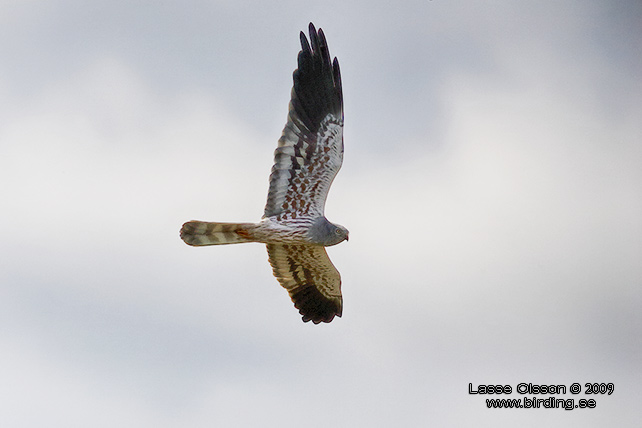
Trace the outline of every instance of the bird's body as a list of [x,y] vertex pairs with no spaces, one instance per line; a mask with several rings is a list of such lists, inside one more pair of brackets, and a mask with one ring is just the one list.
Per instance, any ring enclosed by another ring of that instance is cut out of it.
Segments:
[[181,238],[188,244],[193,246],[218,245],[246,242],[296,244],[314,244],[324,246],[336,245],[347,238],[347,229],[334,225],[321,216],[316,219],[307,218],[280,220],[275,216],[263,218],[260,223],[226,223],[195,221],[191,221],[184,224],[181,231]]
[[275,152],[267,201],[263,217],[259,223],[224,223],[193,221],[185,223],[181,230],[181,237],[187,244],[195,246],[256,242],[266,244],[274,275],[288,292],[305,321],[328,322],[342,314],[341,280],[339,273],[332,264],[324,248],[348,239],[348,229],[328,221],[324,214],[325,201],[332,182],[341,167],[343,158],[343,106],[341,80],[337,59],[331,62],[324,34],[310,23],[309,29],[311,46],[301,32],[301,50],[298,57],[298,66],[293,75],[294,83],[287,122]]

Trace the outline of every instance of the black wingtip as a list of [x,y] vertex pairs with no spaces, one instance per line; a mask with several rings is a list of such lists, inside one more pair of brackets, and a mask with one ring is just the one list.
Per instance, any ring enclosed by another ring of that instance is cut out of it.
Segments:
[[342,90],[339,67],[337,59],[331,60],[327,43],[324,33],[320,27],[318,31],[312,22],[308,26],[309,34],[309,40],[303,32],[300,33],[301,50],[298,56],[298,68],[293,72],[294,88],[293,105],[296,112],[310,131],[316,132],[324,118],[329,114],[333,114],[338,118],[343,118]]
[[291,298],[302,317],[303,322],[307,322],[312,321],[315,325],[322,322],[327,323],[331,322],[335,316],[341,317],[342,313],[342,306],[341,301],[337,302],[322,295],[316,287],[307,284],[291,292]]

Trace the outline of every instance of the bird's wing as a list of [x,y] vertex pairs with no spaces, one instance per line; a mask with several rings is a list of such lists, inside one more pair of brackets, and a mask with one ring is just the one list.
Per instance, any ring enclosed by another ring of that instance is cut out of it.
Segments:
[[331,322],[335,316],[341,317],[342,311],[341,279],[339,273],[330,260],[324,247],[315,245],[295,244],[268,244],[267,247],[269,259],[274,275],[282,286],[286,288],[295,306],[303,317],[303,322],[312,321],[316,324],[323,322]]
[[331,62],[325,36],[320,28],[318,32],[311,23],[309,29],[311,46],[302,31],[300,36],[302,48],[298,55],[298,67],[293,74],[294,85],[292,90],[287,123],[279,140],[270,177],[270,184],[264,217],[279,216],[286,219],[300,217],[316,217],[323,214],[326,199],[331,183],[341,167],[343,158],[343,110],[342,91],[339,65],[336,58]]

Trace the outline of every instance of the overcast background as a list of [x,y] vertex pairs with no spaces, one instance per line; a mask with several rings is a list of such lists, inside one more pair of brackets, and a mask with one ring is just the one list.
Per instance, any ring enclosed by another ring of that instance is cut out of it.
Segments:
[[[512,2],[482,1],[176,1],[29,1],[0,1],[0,424],[4,427],[114,427],[311,426],[638,427],[642,417],[642,4],[638,1],[547,0]],[[274,148],[285,122],[300,35],[310,21],[323,28],[342,69],[345,105],[345,162],[331,190],[326,212],[329,219],[349,227],[351,240],[328,250],[343,279],[344,316],[327,325],[303,324],[287,295],[272,276],[264,245],[190,248],[177,237],[186,220],[258,221],[263,212]],[[539,384],[614,382],[615,393],[598,397],[566,394],[557,398],[595,398],[596,409],[486,409],[484,396],[468,394],[468,384],[509,384],[514,388],[520,382]]]

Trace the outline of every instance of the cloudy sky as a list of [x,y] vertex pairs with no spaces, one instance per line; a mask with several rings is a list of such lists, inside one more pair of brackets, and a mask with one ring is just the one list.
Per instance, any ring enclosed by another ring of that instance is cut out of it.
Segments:
[[[465,426],[492,427],[639,426],[642,376],[642,6],[639,1],[549,0],[508,2],[486,1],[186,1],[174,2],[2,0],[0,10],[0,425],[10,427],[210,427],[214,426],[315,427]],[[304,324],[272,274],[263,245],[190,248],[179,239],[178,230],[185,220],[257,221],[263,212],[274,147],[285,122],[300,33],[310,21],[323,28],[342,69],[345,104],[345,161],[328,199],[327,218],[350,228],[351,240],[328,251],[343,277],[344,316],[327,325]],[[595,398],[595,409],[487,409],[484,396],[468,394],[468,384],[521,384],[614,383],[613,395],[557,395],[564,399]]]

